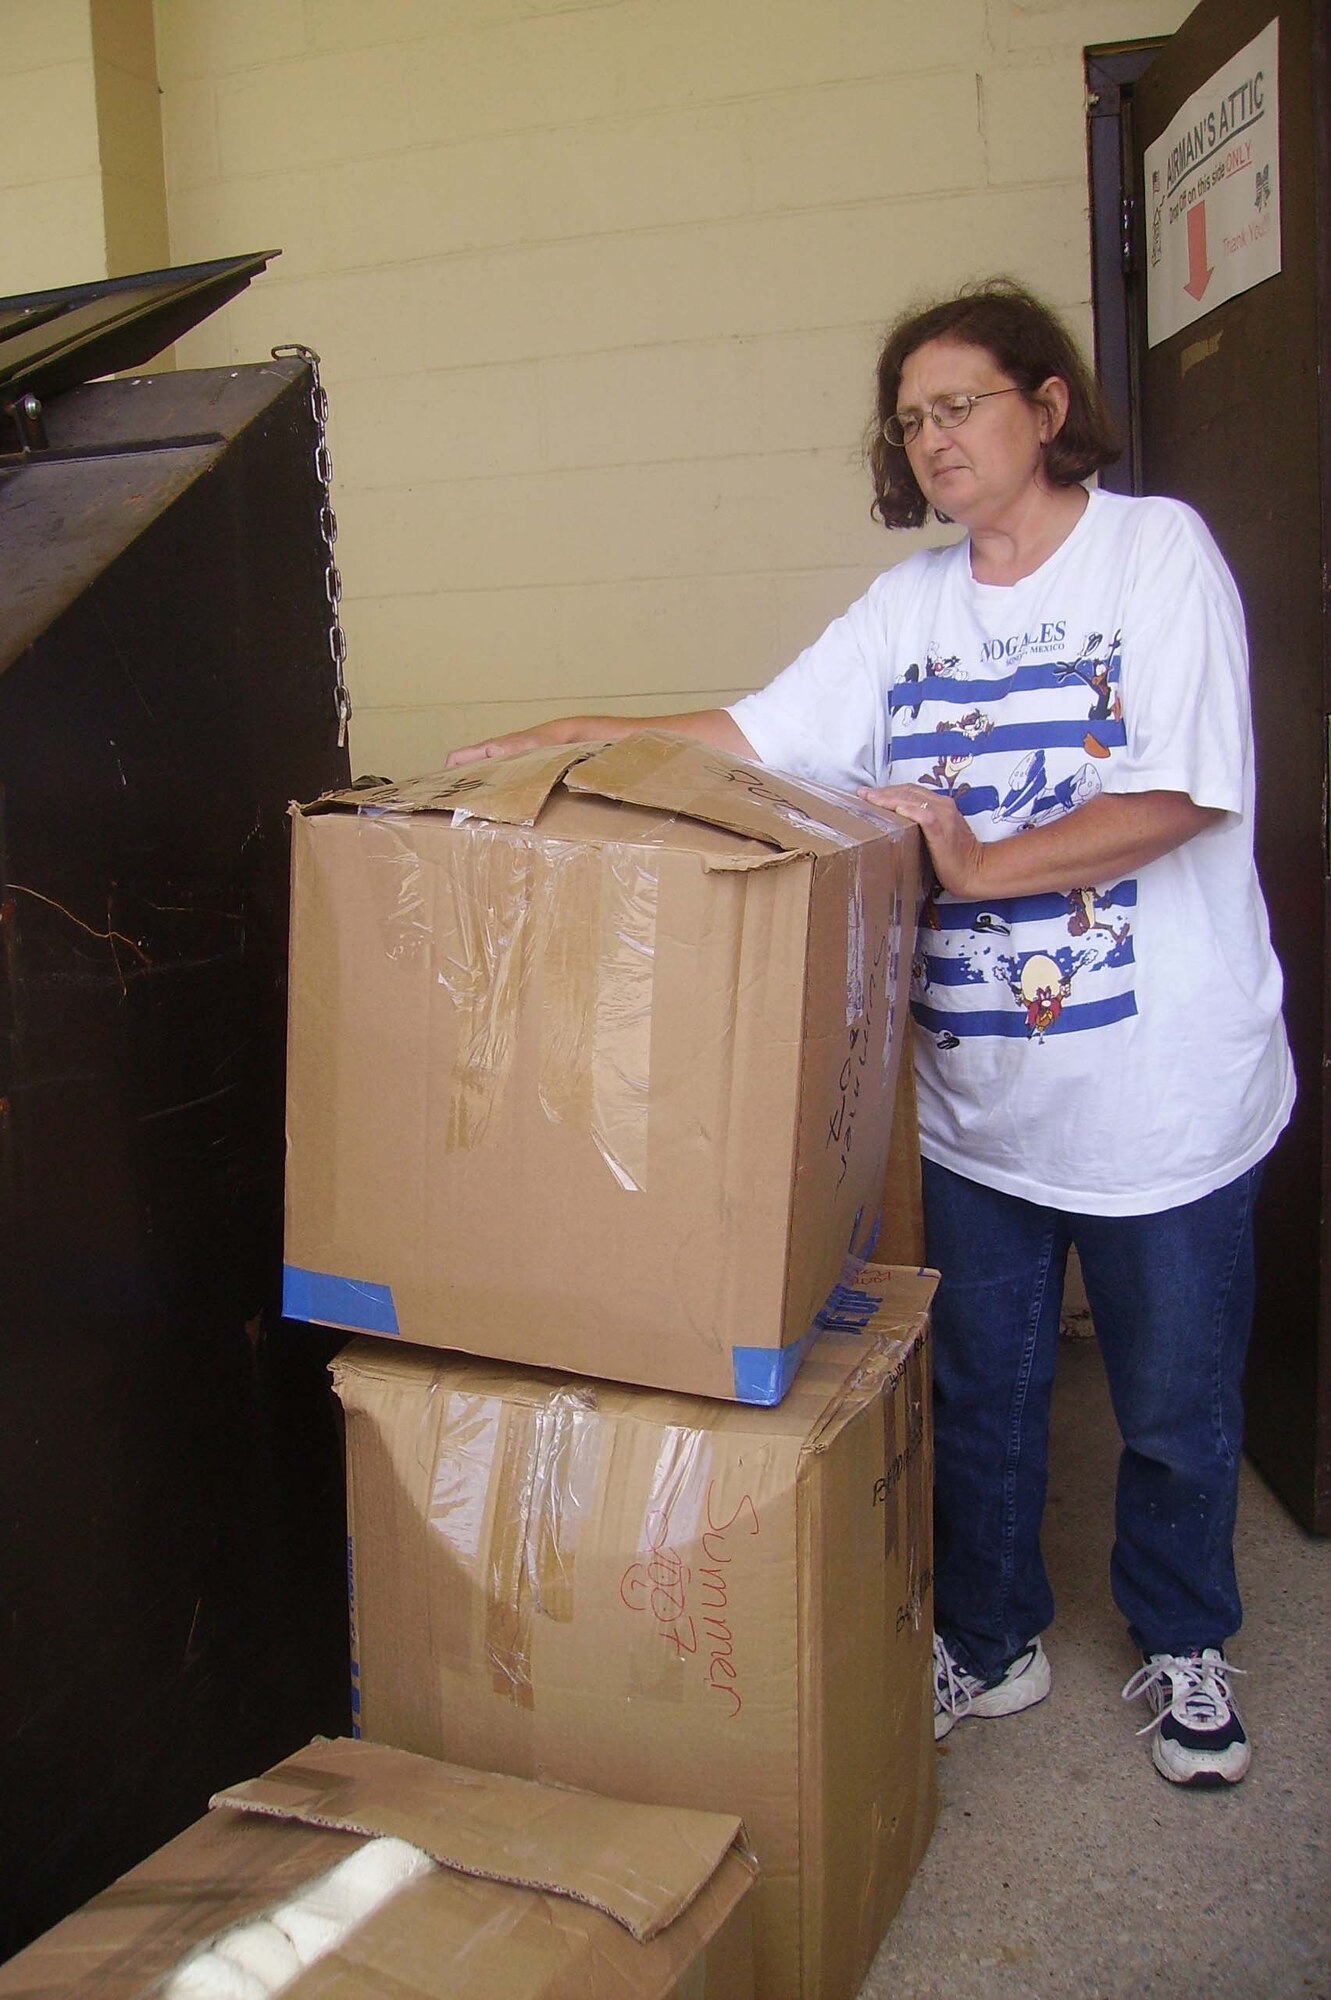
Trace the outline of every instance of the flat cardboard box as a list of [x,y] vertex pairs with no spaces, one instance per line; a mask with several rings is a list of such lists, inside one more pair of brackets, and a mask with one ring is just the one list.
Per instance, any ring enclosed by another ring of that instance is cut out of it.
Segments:
[[262,1776],[218,1794],[208,1815],[0,1968],[0,1995],[20,2000],[146,2000],[195,1950],[290,1898],[376,1835],[394,1835],[436,1858],[440,1866],[409,1882],[333,1949],[280,1989],[284,2000],[351,1994],[360,2000],[739,2000],[753,2000],[751,1917],[753,1867],[735,1817],[636,1806],[450,1766],[365,1742],[317,1741]]
[[424,1753],[618,1796],[730,1812],[742,1818],[761,1871],[756,1900],[757,1989],[764,2000],[852,2000],[927,1843],[935,1812],[932,1706],[931,1475],[927,1332],[934,1273],[870,1267],[839,1303],[847,1330],[823,1333],[781,1405],[771,1410],[645,1391],[366,1341],[353,1342],[331,1365],[346,1421],[356,1711],[364,1736]]
[[821,793],[683,738],[647,732],[608,748],[584,745],[467,767],[406,785],[333,795],[293,815],[285,1312],[290,1316],[513,1361],[752,1403],[780,1401],[827,1298],[871,1253],[880,1211],[918,902],[918,833],[842,794]]

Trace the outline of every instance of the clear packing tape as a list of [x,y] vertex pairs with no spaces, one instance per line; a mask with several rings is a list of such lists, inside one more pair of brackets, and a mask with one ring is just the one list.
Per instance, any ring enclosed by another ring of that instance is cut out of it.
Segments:
[[451,1153],[479,1146],[508,1089],[518,1057],[519,1030],[536,976],[540,981],[538,1098],[549,1120],[587,1131],[619,1184],[631,1193],[646,1188],[651,1057],[651,1028],[660,867],[654,850],[620,843],[553,842],[523,829],[457,815],[447,868],[421,858],[410,821],[370,816],[360,822],[372,862],[395,876],[385,947],[393,961],[428,959],[435,983],[450,996],[458,1031],[444,1144]]
[[[883,1428],[882,1475],[877,1484],[874,1501],[883,1511],[883,1549],[885,1562],[895,1560],[904,1533],[907,1564],[907,1590],[898,1618],[919,1627],[932,1577],[932,1458],[929,1408],[930,1390],[929,1331],[920,1340],[903,1341],[891,1337],[875,1342],[825,1411],[821,1425],[808,1441],[808,1450],[822,1451],[849,1409],[869,1398],[878,1400]],[[864,1331],[872,1320],[876,1302],[871,1294],[843,1286],[823,1317],[823,1324],[831,1330]]]
[[[543,1400],[523,1403],[447,1390],[437,1382],[421,1422],[420,1444],[430,1468],[429,1530],[443,1541],[464,1573],[476,1576],[484,1595],[483,1657],[493,1690],[523,1710],[534,1707],[533,1638],[539,1618],[569,1624],[575,1615],[576,1556],[580,1536],[597,1507],[603,1454],[613,1442],[614,1420],[602,1416],[593,1384],[581,1383],[552,1388]],[[624,1577],[624,1602],[657,1618],[680,1576],[679,1546],[697,1541],[707,1524],[706,1505],[714,1459],[713,1438],[705,1429],[664,1426],[635,1544],[639,1555]]]
[[[574,1619],[578,1543],[603,1504],[603,1460],[613,1447],[616,1418],[600,1408],[596,1386],[588,1381],[552,1386],[529,1401],[449,1389],[436,1377],[417,1435],[417,1452],[430,1481],[428,1528],[444,1542],[462,1574],[474,1578],[483,1600],[483,1657],[493,1691],[522,1710],[534,1709],[533,1642],[540,1618],[567,1625]],[[883,1428],[883,1472],[874,1504],[883,1508],[884,1559],[894,1559],[903,1533],[909,1560],[908,1615],[918,1622],[927,1589],[929,1482],[926,1349],[922,1341],[868,1333],[877,1301],[853,1290],[829,1326],[868,1335],[863,1357],[830,1400],[804,1446],[806,1453],[824,1452],[843,1425],[868,1404],[879,1406]],[[635,1551],[619,1583],[622,1603],[686,1651],[684,1587],[708,1535],[720,1532],[714,1506],[726,1517],[736,1512],[733,1493],[722,1503],[713,1497],[719,1468],[716,1433],[702,1426],[662,1424],[654,1463],[633,1511],[641,1514],[634,1534],[625,1520],[624,1549]]]
[[523,1709],[533,1706],[531,1631],[538,1616],[565,1624],[573,1618],[575,1559],[581,1526],[594,1505],[603,1428],[590,1384],[561,1387],[541,1403],[515,1405],[494,1397],[444,1391],[436,1384],[437,1405],[422,1418],[432,1466],[429,1526],[467,1571],[483,1570],[485,1606],[484,1654],[493,1688]]
[[370,1840],[283,1901],[220,1933],[182,1961],[160,1989],[162,2000],[275,2000],[300,1974],[343,1945],[349,1936],[407,1883],[437,1866],[429,1856],[399,1838],[384,1837]]
[[[903,922],[906,912],[901,890],[898,886],[893,893],[888,930],[888,947],[886,971],[887,1011],[886,1025],[882,1043],[882,1073],[885,1088],[888,1082],[897,1045],[896,1013],[901,990],[900,971],[903,940]],[[910,933],[913,937],[918,916],[919,896],[910,912]]]
[[[850,795],[792,779],[679,736],[647,729],[609,745],[594,743],[548,748],[368,791],[331,793],[306,810],[353,807],[371,866],[388,873],[374,900],[391,960],[424,961],[453,1004],[456,1035],[441,1122],[448,1151],[465,1152],[481,1145],[520,1067],[523,1090],[535,1089],[547,1119],[589,1133],[614,1177],[626,1191],[646,1190],[651,1092],[651,1022],[664,851],[642,827],[643,813],[697,822],[745,843],[703,841],[697,855],[704,873],[744,874],[780,866],[797,855],[816,862],[859,848],[886,817]],[[639,816],[628,840],[556,838],[537,830],[553,790],[627,808]],[[846,1014],[852,1028],[879,963],[867,963],[859,853],[854,854],[847,924]],[[451,824],[446,856],[417,834],[417,822],[446,813]]]

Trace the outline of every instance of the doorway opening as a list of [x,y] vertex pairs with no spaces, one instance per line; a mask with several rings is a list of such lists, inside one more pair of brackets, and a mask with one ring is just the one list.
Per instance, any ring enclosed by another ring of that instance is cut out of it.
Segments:
[[1097,373],[1112,414],[1126,441],[1123,457],[1101,471],[1098,482],[1109,490],[1131,494],[1139,491],[1141,456],[1138,411],[1137,353],[1132,333],[1135,285],[1141,266],[1141,227],[1134,190],[1131,118],[1133,89],[1165,44],[1163,38],[1091,47],[1085,51],[1088,155],[1091,219],[1093,316]]

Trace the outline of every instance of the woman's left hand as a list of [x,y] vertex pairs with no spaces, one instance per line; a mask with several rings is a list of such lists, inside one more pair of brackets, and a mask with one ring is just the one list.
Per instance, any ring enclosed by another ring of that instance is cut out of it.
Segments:
[[879,788],[859,787],[857,795],[873,806],[890,810],[920,827],[941,888],[963,897],[979,892],[979,875],[983,865],[983,846],[972,833],[952,798],[919,785],[908,784]]
[[966,900],[1068,892],[1078,887],[1118,881],[1191,839],[1222,824],[1227,816],[1222,809],[1197,805],[1187,794],[1165,790],[1124,794],[1101,793],[1050,822],[1022,830],[1019,837],[979,842],[951,797],[917,784],[860,789],[857,795],[877,808],[886,808],[920,827],[941,888]]

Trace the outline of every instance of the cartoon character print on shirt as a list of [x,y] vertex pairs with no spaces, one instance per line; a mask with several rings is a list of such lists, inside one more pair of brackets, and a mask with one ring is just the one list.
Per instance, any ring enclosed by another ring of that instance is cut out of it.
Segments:
[[955,801],[959,801],[966,796],[970,789],[969,783],[961,781],[962,773],[971,767],[973,760],[973,753],[965,752],[940,755],[931,770],[921,775],[918,781],[921,785],[944,793]]
[[[935,678],[946,679],[953,676],[961,663],[958,655],[943,657],[932,643],[927,647],[924,663],[913,662],[904,669],[900,680],[909,687],[919,687],[922,682]],[[912,703],[907,701],[905,707],[912,719],[917,719],[926,695],[922,688],[919,699]]]
[[1118,924],[1108,922],[1097,915],[1098,909],[1108,907],[1107,899],[1100,899],[1092,886],[1071,891],[1067,899],[1069,913],[1068,928],[1072,936],[1081,937],[1097,931],[1107,931],[1115,947],[1121,947],[1131,935],[1131,924],[1126,920]]
[[973,740],[981,739],[992,733],[994,725],[992,719],[982,709],[976,708],[955,721],[944,720],[939,722],[939,734],[956,733]]
[[[1063,626],[1051,625],[1012,644],[988,646],[976,667],[934,640],[926,650],[925,666],[909,669],[894,708],[893,760],[907,765],[918,743],[915,782],[951,799],[969,822],[991,821],[1008,838],[1052,822],[1101,794],[1103,766],[1125,739],[1119,686],[1121,634],[1091,628],[1076,648],[1063,643]],[[1135,1012],[1131,910],[1137,897],[1134,880],[1045,896],[1012,898],[994,907],[967,905],[936,890],[924,902],[913,967],[916,1020],[941,1052],[959,1049],[974,1035],[1018,1034],[1035,1045],[1071,1027],[1088,1027]],[[979,702],[962,709],[956,683],[975,683]],[[1053,697],[1034,710],[1027,696],[1039,687]],[[1012,745],[1011,762],[998,762],[1004,743]],[[1114,975],[1102,992],[1095,973]]]
[[[1061,682],[1073,677],[1080,678],[1096,697],[1087,715],[1093,725],[1122,719],[1121,700],[1115,683],[1121,655],[1121,632],[1115,633],[1106,651],[1101,654],[1102,633],[1089,634],[1077,659],[1058,663],[1055,673]],[[1091,756],[1104,759],[1111,755],[1109,746],[1093,728],[1084,737],[1084,747]]]
[[[943,752],[937,759],[931,770],[921,775],[918,781],[921,785],[944,792],[958,802],[970,792],[969,782],[960,782],[961,774],[973,766],[974,751],[958,749]],[[993,720],[983,711],[977,708],[955,721],[947,720],[940,721],[937,733],[941,735],[957,735],[971,742],[981,741],[994,730]]]
[[[935,736],[959,734],[976,747],[970,752],[945,748],[915,781],[961,801],[967,818],[990,811],[1000,818],[1038,826],[1095,796],[1102,786],[1091,764],[1051,784],[1047,779],[1044,748],[1032,750],[1014,766],[1001,797],[995,786],[979,786],[961,779],[996,728],[992,714],[978,705],[954,720],[944,716],[936,724]],[[1117,684],[1121,658],[1121,633],[1116,632],[1106,648],[1100,631],[1091,631],[1074,656],[1050,662],[1047,670],[1058,688],[1079,679],[1094,696],[1086,716],[1092,726],[1082,735],[1082,748],[1090,759],[1108,760],[1116,736],[1121,740],[1122,708]],[[931,641],[923,668],[913,662],[901,676],[912,692],[898,705],[897,714],[916,721],[929,698],[927,682],[931,680],[969,680],[975,676],[960,672],[959,655],[946,655]]]
[[[1074,892],[1067,897],[1069,934],[1082,939],[1092,932],[1105,933],[1108,943],[1094,939],[1079,950],[1060,946],[1053,954],[1040,950],[1017,955],[1001,952],[995,956],[993,972],[1010,993],[1022,1015],[1028,1040],[1039,1042],[1056,1029],[1078,974],[1114,964],[1131,964],[1131,925],[1127,921],[1112,923],[1086,914],[1099,906],[1100,901],[1094,888]],[[1011,928],[992,912],[979,912],[971,924],[972,936],[1010,936]],[[931,962],[928,953],[920,952],[913,967],[921,993],[930,987]],[[935,1035],[935,1045],[944,1052],[961,1046],[961,1038],[947,1028]],[[955,957],[953,978],[970,963],[965,942]],[[977,983],[986,976],[978,970],[974,976]]]
[[1045,953],[1033,953],[1025,960],[1016,979],[1014,989],[1019,1003],[1024,1005],[1027,1030],[1031,1039],[1042,1042],[1047,1031],[1057,1023],[1064,1002],[1071,990],[1071,976],[1064,974],[1058,964]]
[[1066,778],[1051,784],[1047,776],[1045,752],[1037,748],[1020,761],[1009,775],[1006,788],[1001,798],[996,795],[991,811],[999,821],[1017,821],[1028,828],[1041,826],[1096,797],[1102,789],[1100,777],[1092,765],[1084,764]]
[[998,961],[1016,1004],[1023,1013],[1028,1040],[1040,1043],[1057,1027],[1065,1002],[1070,998],[1075,977],[1089,961],[1090,953],[1073,954],[1061,949],[1056,957],[1044,952],[1032,952],[1020,960],[1008,959]]
[[989,812],[996,820],[1038,827],[1097,796],[1103,787],[1095,767],[1087,762],[1068,776],[1054,783],[1049,780],[1044,749],[1031,750],[1011,770],[1001,792],[995,785],[977,785],[961,776],[974,765],[974,752],[945,752],[914,782],[949,796],[968,819]]

